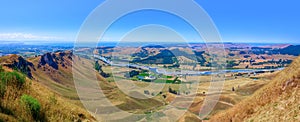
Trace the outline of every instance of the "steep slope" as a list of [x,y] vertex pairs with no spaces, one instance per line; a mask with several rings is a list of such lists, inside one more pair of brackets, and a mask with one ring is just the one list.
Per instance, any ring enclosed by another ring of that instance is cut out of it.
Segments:
[[[41,86],[48,88],[50,91],[54,92],[59,96],[63,96],[65,102],[70,102],[75,104],[79,106],[83,106],[82,105],[78,97],[77,92],[74,85],[73,76],[73,69],[72,70],[73,61],[79,62],[81,64],[80,67],[73,68],[75,70],[83,74],[88,72],[83,69],[93,68],[94,64],[93,60],[91,60],[76,56],[70,51],[60,51],[53,53],[47,53],[43,55],[35,57],[30,58],[26,60],[29,63],[34,65],[32,66],[27,66],[32,76],[31,80],[35,82]],[[162,101],[155,99],[145,100],[141,100],[134,98],[128,96],[118,89],[118,88],[114,82],[107,82],[100,74],[95,71],[101,87],[106,96],[114,105],[123,110],[132,112],[136,113],[144,113],[145,111],[149,111],[149,107],[150,108],[156,107],[164,105]],[[1,57],[0,60],[3,60],[3,64],[12,64],[8,60],[4,60],[5,59],[14,60],[18,61],[19,56],[13,55],[18,58],[11,59],[11,56]]]
[[28,59],[29,61],[33,63],[36,70],[32,70],[33,79],[41,83],[49,88],[54,91],[65,97],[72,99],[77,99],[78,97],[76,93],[75,86],[74,88],[72,69],[72,64],[73,58],[79,58],[79,57],[72,55],[74,54],[70,51],[57,51],[59,52],[51,53],[47,53],[43,55],[36,57]]
[[[74,55],[71,51],[61,51],[53,53],[47,53],[43,55],[36,58],[28,59],[36,66],[37,66],[36,70],[32,72],[33,78],[40,82],[54,91],[69,99],[73,100],[76,104],[81,105],[74,85],[73,76],[73,72],[78,72],[82,75],[90,71],[85,71],[85,69],[91,68],[95,67],[94,66],[95,61]],[[95,74],[99,80],[99,84],[102,88],[103,91],[107,97],[113,103],[117,103],[116,106],[123,110],[142,113],[150,107],[159,106],[164,104],[162,102],[154,99],[152,100],[140,100],[133,98],[129,97],[118,89],[117,85],[113,82],[109,83],[95,70]],[[80,66],[72,68],[73,61],[80,63]],[[87,81],[82,81],[85,82]]]
[[[47,53],[43,55],[26,59],[22,57],[17,55],[13,55],[5,56],[0,58],[0,62],[2,65],[12,69],[16,70],[25,74],[31,79],[41,83],[42,84],[57,93],[65,97],[73,99],[77,99],[77,95],[74,86],[72,75],[72,61],[73,55],[71,51],[57,51],[59,52],[51,53]],[[73,58],[79,58],[77,57],[73,56],[75,57]]]
[[1,65],[0,70],[0,92],[1,90],[0,99],[0,121],[8,121],[12,122],[17,121],[96,121],[90,114],[80,107],[65,101],[67,99],[62,98],[58,95],[54,93],[35,81],[25,77],[24,75],[16,71],[12,71],[9,67],[4,67],[4,70]]
[[226,111],[220,114],[213,116],[209,121],[222,121],[226,122],[239,121],[300,121],[300,115],[299,117],[300,109],[300,90],[299,86],[300,82],[300,57],[299,57],[293,61],[293,62],[290,66],[279,73],[277,75],[270,83],[262,88],[258,91],[251,97],[234,106],[233,108]]
[[24,58],[17,55],[8,55],[10,56],[2,57],[1,56],[0,61],[3,66],[6,66],[12,69],[18,70],[19,71],[25,74],[30,78],[32,78],[31,70],[35,70],[33,63],[29,62],[25,59]]

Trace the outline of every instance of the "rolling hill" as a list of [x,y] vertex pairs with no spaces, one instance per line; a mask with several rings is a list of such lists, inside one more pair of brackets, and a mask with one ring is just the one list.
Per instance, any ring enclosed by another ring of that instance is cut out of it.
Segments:
[[[75,72],[85,72],[83,67],[93,67],[95,63],[91,60],[87,59],[77,56],[73,55],[72,51],[59,51],[52,53],[47,53],[43,55],[38,56],[25,59],[22,57],[17,55],[13,55],[5,56],[0,58],[0,62],[7,70],[11,71],[15,70],[20,72],[25,75],[28,83],[30,83],[30,89],[25,89],[26,93],[33,96],[41,101],[46,101],[55,95],[55,98],[57,98],[58,103],[66,103],[67,107],[62,106],[54,107],[57,112],[70,110],[72,112],[68,114],[73,117],[60,116],[62,117],[57,119],[60,120],[63,118],[69,119],[73,121],[77,116],[76,112],[85,114],[77,114],[83,117],[93,121],[94,119],[86,110],[82,109],[83,107],[80,101],[76,91],[73,79],[73,69],[72,65],[75,60],[83,64],[79,67],[74,68]],[[143,113],[149,111],[149,108],[158,107],[163,105],[165,103],[157,98],[145,100],[141,100],[128,96],[119,90],[114,82],[107,82],[100,74],[95,71],[95,73],[98,79],[103,92],[106,96],[114,105],[123,110],[134,113]],[[40,103],[48,107],[52,107],[46,102],[44,103]],[[17,102],[9,100],[10,104],[11,103]],[[68,108],[69,104],[74,108]],[[57,114],[53,117],[55,118],[60,115]],[[65,109],[60,111],[59,107]],[[19,91],[23,93],[23,90]],[[72,111],[77,111],[73,113]],[[50,116],[46,114],[45,116]],[[44,96],[46,100],[44,100]]]
[[299,56],[300,52],[300,45],[290,45],[290,46],[280,49],[279,49],[274,52],[277,52],[281,54],[286,54],[290,55]]
[[[94,66],[94,61],[76,56],[70,51],[58,51],[53,53],[46,53],[46,54],[26,59],[17,55],[12,55],[1,57],[0,62],[4,68],[1,72],[12,74],[13,78],[20,74],[24,74],[26,81],[22,87],[14,84],[18,84],[18,79],[13,79],[13,85],[7,85],[4,96],[1,98],[0,117],[3,121],[18,121],[22,120],[27,121],[41,120],[50,121],[72,121],[83,120],[94,121],[95,119],[86,110],[82,109],[82,105],[79,99],[74,85],[73,76],[74,71],[83,74],[87,72],[82,69]],[[287,68],[276,75],[271,82],[259,89],[255,92],[252,96],[241,102],[235,102],[226,97],[222,97],[220,104],[226,103],[225,109],[221,112],[211,117],[209,121],[255,121],[268,119],[275,120],[287,120],[291,121],[295,120],[299,120],[299,89],[300,63],[300,58],[298,58]],[[151,99],[143,100],[131,97],[122,92],[117,86],[115,82],[109,82],[95,71],[96,76],[102,89],[102,91],[112,104],[122,110],[132,113],[147,113],[154,110],[153,108],[159,108],[165,105],[170,95],[165,100],[159,95]],[[179,121],[199,121],[199,117],[194,113],[198,113],[199,107],[201,107],[201,99],[200,102],[194,102],[189,110]],[[25,106],[19,102],[28,100],[27,99],[40,102],[40,113],[37,118],[33,111],[29,111],[25,108],[19,109]],[[73,66],[73,61],[80,62],[80,67],[73,68]],[[238,93],[244,93],[242,85]],[[245,90],[252,89],[252,87],[245,87]],[[54,114],[56,112],[62,113],[60,115]],[[231,102],[234,105],[226,104]],[[107,110],[101,110],[103,113]],[[143,120],[142,117],[137,120]],[[228,108],[230,110],[224,110]],[[224,107],[225,104],[220,108]]]
[[296,58],[291,65],[276,75],[271,82],[256,92],[249,98],[239,103],[232,108],[226,111],[216,115],[212,117],[209,121],[217,122],[220,121],[226,122],[245,121],[300,121],[300,115],[299,117],[300,109],[300,90],[299,86],[300,82],[300,57]]
[[[7,66],[0,66],[0,113],[0,122],[4,122],[7,121],[11,122],[24,121],[95,121],[95,118],[89,113],[80,107],[67,101],[66,99],[55,93],[50,90],[36,81],[27,76],[23,73],[15,70]],[[5,57],[1,57],[0,61],[11,61],[15,62],[21,66],[26,66],[29,63],[24,62],[26,65],[22,65],[21,61],[25,61],[21,57],[14,55]],[[14,60],[19,58],[19,61]]]

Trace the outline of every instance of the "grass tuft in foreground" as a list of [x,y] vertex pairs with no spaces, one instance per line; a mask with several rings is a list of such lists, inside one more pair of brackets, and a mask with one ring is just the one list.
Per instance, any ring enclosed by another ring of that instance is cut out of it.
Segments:
[[29,95],[28,95],[25,94],[21,96],[21,101],[28,109],[32,115],[32,117],[36,120],[40,119],[39,118],[39,115],[41,107],[41,106],[40,102],[36,99]]

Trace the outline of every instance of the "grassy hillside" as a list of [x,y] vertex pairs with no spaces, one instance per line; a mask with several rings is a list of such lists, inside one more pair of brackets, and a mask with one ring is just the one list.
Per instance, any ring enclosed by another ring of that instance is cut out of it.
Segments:
[[295,59],[291,65],[276,75],[270,83],[259,90],[251,97],[234,106],[234,107],[222,113],[216,115],[211,118],[210,121],[217,121],[215,122],[221,121],[225,122],[240,121],[300,121],[300,115],[299,117],[300,109],[300,91],[299,87],[300,79],[300,57]]
[[[73,106],[76,106],[79,110],[78,106],[82,106],[77,94],[74,84],[73,77],[73,71],[72,69],[73,61],[79,62],[80,66],[74,68],[75,72],[83,74],[87,73],[87,71],[83,70],[94,66],[93,61],[80,57],[73,55],[71,51],[66,51],[62,52],[48,53],[47,54],[27,59],[25,60],[29,63],[34,65],[28,66],[24,64],[18,63],[24,67],[27,67],[32,75],[31,79],[27,78],[31,83],[35,87],[30,87],[33,91],[39,93],[27,93],[37,99],[38,99],[44,95],[49,97],[45,99],[52,99],[52,95],[60,98],[58,99],[62,99],[61,102],[77,104]],[[114,82],[107,82],[100,74],[95,71],[101,87],[107,98],[116,106],[121,109],[129,112],[138,113],[143,113],[154,107],[158,107],[163,105],[163,101],[159,100],[156,98],[148,100],[141,100],[134,98],[128,96],[119,90]],[[19,62],[20,56],[15,55],[11,55],[0,58],[1,64],[10,64],[13,62]],[[65,108],[61,106],[58,106],[56,111],[68,111],[70,108]],[[45,88],[50,90],[46,91],[48,92],[43,91]],[[59,116],[56,112],[54,116]],[[44,88],[38,88],[42,86]],[[42,95],[36,95],[38,94],[44,94]],[[77,109],[71,109],[75,111]],[[64,116],[63,118],[69,118]],[[31,91],[30,89],[26,91]],[[15,103],[15,101],[10,103]],[[45,106],[50,106],[49,104]]]
[[[87,82],[95,79],[89,79],[88,75],[95,75],[89,71],[83,70],[94,66],[94,62],[90,60],[73,55],[71,51],[66,51],[62,52],[48,53],[47,54],[26,59],[16,55],[5,56],[0,58],[0,63],[5,66],[4,76],[10,76],[7,78],[13,78],[13,84],[1,85],[0,89],[5,89],[0,92],[4,96],[1,97],[0,118],[4,121],[32,121],[36,120],[55,121],[66,121],[89,120],[93,121],[93,117],[80,107],[81,103],[78,98],[73,80],[73,73],[77,72],[86,77],[83,82]],[[280,73],[277,73],[273,81],[269,83],[269,80],[254,80],[250,78],[243,78],[227,80],[225,84],[225,91],[222,95],[212,115],[214,117],[209,117],[211,121],[236,121],[251,120],[256,121],[255,118],[259,116],[259,120],[272,118],[277,119],[279,115],[284,120],[300,118],[293,113],[299,113],[299,87],[298,89],[300,66],[300,59],[296,59],[291,66]],[[107,82],[100,74],[94,71],[99,81],[102,91],[114,106],[131,113],[149,113],[149,111],[156,111],[156,108],[160,108],[173,99],[174,95],[168,93],[168,86],[165,87],[162,95],[157,95],[151,99],[143,100],[130,97],[121,91],[117,86],[115,82]],[[198,114],[205,96],[203,92],[207,90],[210,82],[205,82],[198,88],[197,96],[189,110],[179,121],[199,121]],[[138,85],[146,86],[150,84],[142,82],[137,82]],[[230,90],[233,86],[239,86],[234,93]],[[15,79],[24,79],[20,72],[26,76],[24,82]],[[182,101],[175,104],[184,104],[191,101]],[[79,66],[73,67],[75,60]],[[105,108],[98,112],[106,112]],[[240,103],[240,102],[244,98],[248,99]],[[172,88],[176,86],[172,84]],[[166,98],[162,97],[166,94]],[[291,112],[286,110],[294,110]],[[17,70],[14,73],[13,69]],[[208,81],[211,81],[209,76]]]
[[72,121],[94,121],[95,119],[87,112],[83,109],[73,104],[68,103],[65,99],[62,98],[58,95],[52,92],[35,81],[29,79],[24,75],[16,71],[12,71],[11,69],[7,68],[3,69],[1,65],[0,70],[0,104],[0,122],[11,121]]

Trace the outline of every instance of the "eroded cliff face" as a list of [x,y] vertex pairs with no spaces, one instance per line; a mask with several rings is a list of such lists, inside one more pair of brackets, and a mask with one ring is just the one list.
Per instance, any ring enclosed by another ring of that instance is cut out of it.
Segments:
[[30,78],[32,78],[33,77],[30,69],[35,70],[34,65],[34,64],[28,61],[22,57],[17,55],[11,55],[9,56],[3,57],[2,60],[3,65],[12,69],[15,70],[19,71],[26,75]]
[[64,52],[48,53],[45,54],[41,56],[41,57],[38,64],[38,68],[44,68],[48,66],[54,69],[54,70],[58,70],[59,69],[59,65],[61,65],[61,67],[65,67],[65,68],[72,65],[72,59],[73,53],[70,51],[66,51]]
[[[11,55],[7,56],[0,57],[0,117],[0,121],[14,122],[21,121],[63,121],[86,121],[91,122],[96,121],[94,117],[87,111],[81,107],[75,104],[68,99],[71,97],[63,97],[64,94],[60,95],[58,89],[53,88],[54,85],[50,84],[53,81],[48,80],[50,76],[47,77],[40,69],[36,68],[37,64],[41,56],[27,59],[17,55]],[[29,79],[25,77],[25,73],[33,79]],[[66,91],[70,94],[71,90],[67,89],[62,90]],[[39,75],[45,79],[38,78],[40,80],[36,80]],[[55,88],[63,88],[64,84],[60,86]],[[65,68],[59,68],[62,70]],[[69,88],[67,85],[65,88]],[[54,86],[58,86],[57,84]]]
[[[11,55],[5,56],[0,58],[1,65],[2,65],[11,69],[14,70],[21,72],[26,75],[31,79],[38,75],[41,75],[41,73],[47,73],[50,75],[59,73],[60,70],[68,70],[65,72],[71,72],[69,71],[72,67],[72,63],[73,59],[72,60],[73,55],[72,51],[58,51],[54,53],[47,53],[43,55],[33,58],[26,59],[21,56],[17,55]],[[57,76],[53,76],[54,79]]]
[[42,55],[39,63],[39,68],[41,64],[43,66],[47,64],[48,64],[48,65],[57,70],[58,70],[58,67],[57,62],[55,62],[53,57],[55,57],[55,55],[50,53],[45,53],[47,54]]

